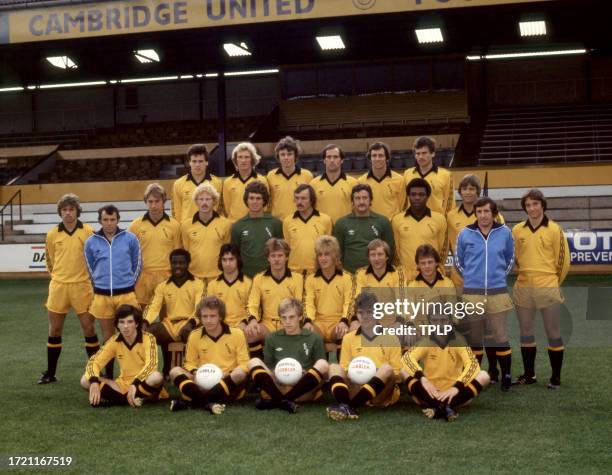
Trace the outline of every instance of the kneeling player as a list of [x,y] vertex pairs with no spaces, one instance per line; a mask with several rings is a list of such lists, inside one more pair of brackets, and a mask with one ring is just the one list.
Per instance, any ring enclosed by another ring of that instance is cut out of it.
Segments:
[[423,413],[429,418],[440,418],[452,422],[457,418],[457,409],[467,404],[481,392],[491,381],[487,372],[481,370],[477,359],[463,338],[452,330],[451,317],[444,315],[429,315],[429,324],[438,326],[438,330],[431,336],[424,337],[403,356],[401,375],[409,393],[417,404],[424,408]]
[[[280,302],[278,309],[282,329],[268,334],[265,340],[264,349],[264,361],[258,358],[250,359],[248,366],[253,382],[262,392],[262,398],[257,400],[256,405],[257,409],[266,409],[281,408],[290,413],[296,413],[298,406],[295,402],[308,401],[318,398],[320,394],[318,390],[322,387],[328,372],[329,366],[327,362],[323,341],[318,334],[306,329],[302,328],[303,306],[299,300],[286,298]],[[279,384],[272,370],[280,360],[285,358],[293,358],[297,360],[305,371],[299,381],[294,386],[287,386]]]
[[[162,374],[157,371],[157,346],[155,338],[152,334],[141,330],[142,316],[140,310],[130,305],[122,305],[116,310],[114,322],[119,334],[112,337],[106,342],[102,349],[90,358],[86,367],[85,373],[81,379],[81,386],[89,392],[89,402],[93,406],[130,405],[134,407],[141,406],[144,399],[157,399],[162,388],[163,380]],[[101,370],[116,357],[121,372],[118,378],[114,380],[101,377]]]
[[[340,364],[331,364],[330,369],[330,385],[332,394],[338,403],[327,408],[327,414],[330,419],[338,421],[359,418],[356,409],[366,404],[373,406],[381,406],[386,407],[396,403],[400,396],[400,392],[396,382],[400,369],[401,346],[397,337],[388,335],[375,336],[374,328],[377,322],[373,317],[373,308],[378,301],[375,294],[364,292],[358,296],[355,303],[356,311],[356,316],[360,324],[359,329],[346,334],[342,341],[342,348]],[[375,364],[377,369],[376,373],[367,383],[360,385],[350,382],[347,375],[349,365],[353,358],[363,356],[370,358]]]
[[[243,395],[247,377],[246,373],[249,356],[247,345],[244,333],[240,329],[231,328],[224,322],[226,310],[223,302],[214,296],[204,297],[198,305],[196,312],[203,327],[192,331],[187,341],[185,356],[183,367],[174,367],[170,372],[171,379],[180,392],[181,399],[173,400],[170,407],[171,411],[176,411],[190,407],[208,409],[213,415],[220,415],[226,407],[222,403],[238,399]],[[211,363],[219,367],[223,373],[222,379],[214,386],[206,391],[195,384],[194,375],[200,365]]]

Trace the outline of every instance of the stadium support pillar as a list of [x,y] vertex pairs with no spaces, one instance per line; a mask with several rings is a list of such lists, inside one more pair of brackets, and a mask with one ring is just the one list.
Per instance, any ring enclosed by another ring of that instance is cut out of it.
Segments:
[[224,75],[219,74],[217,81],[217,96],[218,118],[218,146],[219,148],[217,157],[219,157],[216,171],[218,176],[226,176],[226,117],[226,88]]

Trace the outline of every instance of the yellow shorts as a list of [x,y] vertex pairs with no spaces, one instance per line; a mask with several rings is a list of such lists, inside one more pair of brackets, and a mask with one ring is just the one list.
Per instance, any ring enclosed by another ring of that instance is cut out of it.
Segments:
[[274,332],[281,329],[282,327],[280,320],[281,319],[262,319],[260,323],[264,325],[270,332]]
[[133,306],[140,309],[140,306],[133,291],[128,293],[112,296],[98,294],[94,294],[94,298],[89,310],[94,317],[98,319],[113,319],[116,309],[121,305],[125,304]]
[[89,281],[74,283],[61,283],[51,280],[49,284],[49,292],[46,307],[48,311],[59,314],[67,314],[71,307],[78,315],[87,312],[92,301],[93,297],[93,289]]
[[490,295],[468,294],[463,294],[462,298],[463,302],[470,302],[477,306],[477,309],[484,308],[484,314],[493,314],[508,311],[513,309],[513,304],[510,295],[506,292],[503,293]]
[[179,334],[180,330],[189,322],[189,319],[178,320],[176,321],[172,321],[167,318],[161,322],[164,327],[168,333],[176,342],[180,341]]
[[324,321],[320,320],[316,320],[313,324],[317,326],[321,331],[323,335],[324,342],[329,343],[335,343],[339,340],[335,338],[334,331],[336,327],[340,322],[340,320],[335,321],[331,320]]
[[141,305],[147,305],[151,303],[153,299],[155,288],[162,282],[166,280],[170,277],[170,272],[166,270],[160,270],[158,271],[143,271],[140,275],[138,281],[136,282],[135,289],[136,298]]
[[555,304],[559,304],[564,302],[564,297],[560,288],[517,288],[515,287],[513,295],[514,304],[518,307],[542,309],[549,307]]

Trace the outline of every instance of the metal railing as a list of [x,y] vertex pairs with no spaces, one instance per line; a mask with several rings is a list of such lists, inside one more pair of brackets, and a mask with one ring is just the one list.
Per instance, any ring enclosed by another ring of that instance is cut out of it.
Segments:
[[8,207],[10,211],[10,228],[12,232],[14,228],[14,202],[18,197],[18,207],[19,221],[23,220],[22,219],[22,196],[20,188],[18,191],[14,193],[4,206],[0,210],[0,219],[1,237],[1,241],[5,241],[5,211]]

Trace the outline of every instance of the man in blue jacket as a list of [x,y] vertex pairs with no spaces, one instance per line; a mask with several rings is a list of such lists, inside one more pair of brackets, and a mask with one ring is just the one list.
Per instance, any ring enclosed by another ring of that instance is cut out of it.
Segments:
[[[106,205],[98,210],[98,220],[102,228],[86,240],[84,251],[87,264],[94,291],[94,296],[89,312],[100,322],[104,343],[114,334],[114,314],[118,307],[125,304],[140,308],[134,290],[141,268],[141,252],[138,239],[134,234],[118,227],[120,217],[118,208],[113,205]],[[106,377],[112,378],[113,360],[106,367]]]
[[484,331],[487,326],[493,337],[496,355],[500,365],[502,377],[501,390],[508,391],[511,387],[511,348],[509,344],[506,325],[507,314],[513,307],[512,301],[508,293],[506,278],[514,264],[514,244],[511,229],[495,220],[498,210],[496,203],[490,197],[482,197],[475,203],[474,208],[477,220],[474,224],[466,226],[459,234],[456,246],[455,265],[464,280],[463,300],[466,304],[471,303],[473,307],[472,314],[465,317],[469,333],[468,341],[472,349],[479,359],[482,360]]

